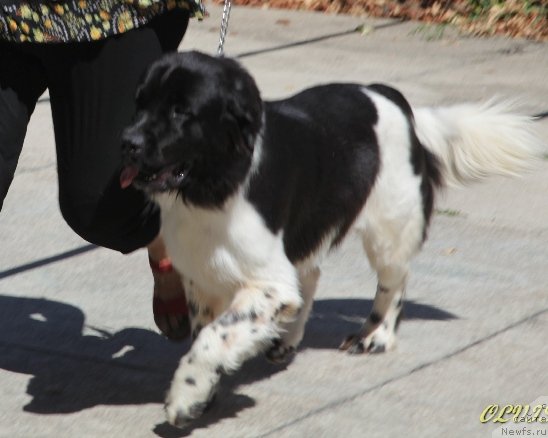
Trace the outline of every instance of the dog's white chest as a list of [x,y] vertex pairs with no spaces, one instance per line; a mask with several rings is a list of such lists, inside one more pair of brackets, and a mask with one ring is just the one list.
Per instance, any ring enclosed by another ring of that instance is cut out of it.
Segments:
[[285,258],[281,238],[270,232],[254,208],[239,194],[229,200],[222,209],[208,209],[195,207],[184,204],[182,200],[171,195],[161,195],[157,199],[162,211],[162,233],[170,256],[175,266],[184,276],[212,294],[224,294],[251,282],[268,280],[274,261]]

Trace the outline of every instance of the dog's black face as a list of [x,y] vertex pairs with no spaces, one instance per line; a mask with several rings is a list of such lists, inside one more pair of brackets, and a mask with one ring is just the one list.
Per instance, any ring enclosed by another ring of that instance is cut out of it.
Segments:
[[259,92],[251,76],[233,60],[213,57],[196,52],[168,54],[151,66],[145,75],[136,95],[137,110],[133,123],[123,132],[123,168],[120,180],[123,188],[133,183],[136,187],[151,193],[170,191],[178,191],[185,201],[202,206],[219,206],[233,193],[246,177],[251,161],[254,144],[261,128],[262,112],[262,103]]

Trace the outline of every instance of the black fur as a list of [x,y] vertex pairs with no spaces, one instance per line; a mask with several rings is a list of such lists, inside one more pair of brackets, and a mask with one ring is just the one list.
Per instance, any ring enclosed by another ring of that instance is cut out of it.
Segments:
[[371,312],[369,316],[369,319],[372,324],[377,325],[381,322],[383,318],[379,314],[375,312]]
[[283,230],[284,246],[289,259],[294,262],[305,257],[318,247],[327,231],[336,229],[335,245],[341,240],[363,206],[376,177],[379,166],[379,151],[373,127],[378,118],[373,103],[359,89],[357,85],[332,84],[306,90],[286,100],[265,103],[265,125],[261,148],[261,161],[258,171],[251,180],[248,196],[251,202],[265,219],[267,226],[275,233]]
[[[150,191],[177,189],[185,202],[204,207],[220,207],[224,202],[244,181],[250,166],[254,140],[260,128],[262,115],[262,103],[259,92],[252,78],[236,62],[226,58],[212,58],[196,51],[183,55],[171,54],[154,63],[144,77],[136,96],[137,112],[134,122],[123,134],[124,151],[124,164],[139,166],[140,176],[136,181],[137,186]],[[188,174],[181,183],[174,177],[152,185],[145,178],[169,167],[174,166],[174,172],[184,171]]]

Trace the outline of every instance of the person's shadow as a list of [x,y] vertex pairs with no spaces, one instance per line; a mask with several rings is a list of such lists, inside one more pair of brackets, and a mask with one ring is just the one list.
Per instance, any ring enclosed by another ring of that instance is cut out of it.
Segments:
[[[124,405],[154,403],[162,404],[170,382],[181,356],[188,350],[190,343],[174,344],[153,331],[140,328],[128,328],[115,333],[111,333],[84,325],[85,317],[81,310],[71,305],[45,299],[25,298],[0,295],[0,369],[32,375],[26,391],[33,398],[23,409],[29,412],[44,414],[77,412],[97,405]],[[343,337],[358,330],[372,305],[372,300],[350,299],[334,299],[315,301],[301,349],[336,349]],[[248,396],[235,393],[236,387],[263,379],[283,370],[288,366],[270,364],[261,356],[246,363],[238,373],[223,377],[216,403],[190,428],[180,430],[163,423],[156,425],[153,432],[163,437],[177,437],[189,435],[195,428],[203,428],[224,418],[235,416],[241,411],[255,405],[255,401]],[[457,316],[431,306],[408,302],[406,306],[406,319],[450,320]]]
[[39,413],[66,413],[75,412],[101,404],[135,404],[161,402],[172,374],[187,346],[173,344],[151,331],[138,328],[129,328],[113,333],[87,327],[84,335],[84,315],[81,310],[68,304],[42,299],[0,296],[0,359],[0,368],[34,376],[29,383],[27,391],[33,398],[23,410]]

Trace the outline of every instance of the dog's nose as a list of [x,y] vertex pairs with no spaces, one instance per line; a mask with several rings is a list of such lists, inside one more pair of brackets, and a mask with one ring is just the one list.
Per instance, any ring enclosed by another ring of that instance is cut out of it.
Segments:
[[145,147],[146,141],[145,137],[142,133],[128,132],[126,131],[122,138],[122,144],[123,150],[127,156],[132,158],[136,158],[141,155]]

